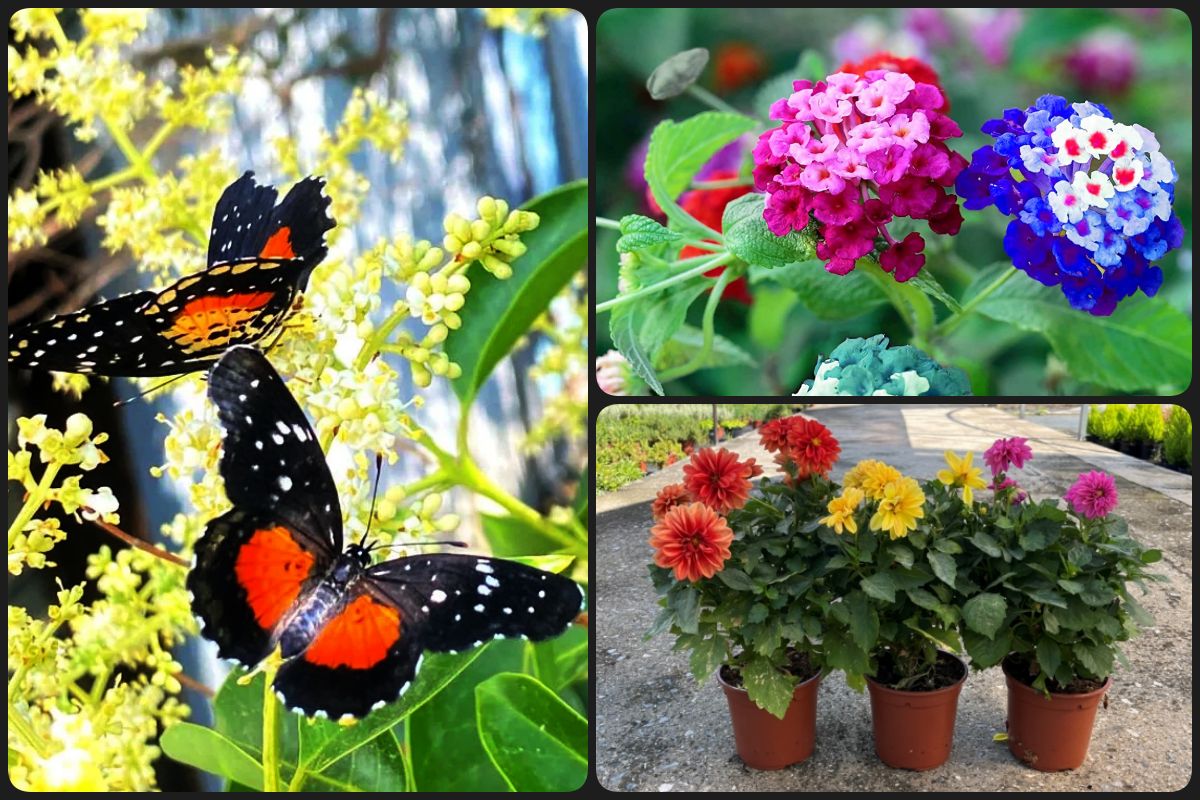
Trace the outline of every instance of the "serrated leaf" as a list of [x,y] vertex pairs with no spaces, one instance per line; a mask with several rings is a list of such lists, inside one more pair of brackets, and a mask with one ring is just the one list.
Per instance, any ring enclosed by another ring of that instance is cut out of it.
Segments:
[[977,310],[990,318],[1042,334],[1048,339],[1055,353],[1067,366],[1072,377],[1078,381],[1095,383],[1122,392],[1152,391],[1169,395],[1181,391],[1189,384],[1192,371],[1192,326],[1189,318],[1162,299],[1135,295],[1122,301],[1110,317],[1099,317],[1071,308],[1058,287],[1046,287],[1024,275],[1017,275],[979,303]]
[[699,629],[700,595],[694,587],[681,585],[668,596],[676,616],[676,621],[680,629],[685,633],[696,634]]
[[981,669],[993,666],[1001,662],[1012,648],[1012,641],[1011,630],[1003,629],[993,638],[986,637],[968,629],[962,632],[963,643],[972,661],[973,666]]
[[664,61],[653,71],[647,80],[646,87],[651,97],[656,100],[665,100],[682,94],[700,77],[709,59],[709,51],[704,48],[694,48],[677,53]]
[[825,270],[823,261],[813,259],[772,269],[752,266],[749,274],[752,285],[771,280],[794,291],[806,308],[821,320],[839,320],[857,317],[872,309],[887,303],[887,297],[877,283],[857,269],[843,276],[832,274]]
[[739,591],[751,591],[755,589],[755,584],[745,572],[737,568],[729,567],[718,572],[717,576],[720,581],[730,588]]
[[[703,347],[703,333],[700,329],[684,324],[669,341],[664,344],[659,353],[655,362],[658,369],[664,371],[674,366],[688,362]],[[714,334],[712,344],[707,356],[698,368],[709,368],[733,366],[758,366],[754,358],[728,339],[718,334]]]
[[1114,657],[1111,649],[1103,645],[1095,645],[1081,642],[1075,644],[1072,648],[1072,652],[1076,659],[1093,678],[1102,679],[1107,677],[1112,671]]
[[1038,641],[1035,648],[1036,658],[1043,671],[1051,675],[1057,671],[1062,659],[1062,654],[1058,644],[1053,640],[1043,636]]
[[657,245],[681,240],[683,236],[679,233],[663,226],[655,220],[641,215],[631,214],[623,217],[619,224],[622,235],[616,243],[616,250],[621,253],[633,252]]
[[713,636],[702,640],[691,648],[690,665],[693,675],[698,682],[704,681],[723,664],[727,654],[725,644],[725,639],[718,636]]
[[907,284],[918,288],[930,296],[936,298],[953,313],[959,313],[963,310],[959,302],[946,291],[928,269],[922,269],[918,274],[910,279]]
[[865,651],[869,651],[873,649],[878,638],[879,630],[879,621],[877,613],[864,594],[857,592],[852,592],[846,598],[845,603],[850,611],[849,627],[852,638],[856,645]]
[[914,562],[914,554],[912,550],[904,544],[897,542],[893,542],[888,545],[888,551],[896,563],[907,569],[912,567]]
[[891,574],[886,572],[880,572],[868,576],[860,581],[860,586],[867,595],[890,603],[895,601],[896,584]]
[[698,233],[705,237],[712,232],[677,205],[676,199],[689,185],[693,177],[719,149],[757,127],[757,121],[744,115],[716,112],[704,112],[679,123],[669,120],[661,122],[652,132],[645,165],[645,177],[655,200],[668,218],[680,228]]
[[906,594],[913,603],[923,608],[931,610],[936,609],[941,603],[938,597],[926,589],[918,588],[907,590]]
[[954,587],[957,575],[957,566],[953,557],[947,554],[932,551],[927,554],[927,558],[936,576],[949,586]]
[[1006,614],[1007,606],[1005,599],[1000,595],[992,593],[982,593],[971,598],[962,606],[963,619],[972,630],[992,639],[1004,622]]
[[977,531],[973,535],[971,540],[979,550],[989,556],[997,558],[1002,555],[1002,551],[997,541],[991,535],[981,531]]
[[636,374],[644,380],[652,390],[661,395],[664,391],[655,368],[659,353],[668,340],[676,334],[684,323],[688,308],[704,291],[712,285],[712,281],[699,277],[690,281],[670,287],[656,294],[618,306],[610,314],[610,335],[614,345],[625,357]]
[[791,702],[794,692],[794,685],[790,678],[777,670],[767,658],[753,658],[741,668],[742,681],[751,701],[764,710],[778,718],[783,718]]
[[793,263],[807,261],[814,257],[815,245],[812,234],[806,231],[795,231],[781,237],[771,232],[763,218],[765,195],[757,193],[749,193],[732,201],[725,206],[722,222],[722,230],[727,250],[748,264],[766,268],[778,268]]

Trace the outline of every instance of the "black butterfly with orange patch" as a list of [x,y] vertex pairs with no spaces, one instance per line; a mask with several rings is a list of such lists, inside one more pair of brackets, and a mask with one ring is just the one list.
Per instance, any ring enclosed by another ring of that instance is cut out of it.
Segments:
[[225,189],[215,208],[205,271],[182,278],[161,291],[139,291],[37,323],[17,327],[9,333],[9,361],[13,366],[102,375],[147,377],[185,374],[207,367],[232,345],[256,343],[278,330],[314,268],[328,253],[323,235],[335,226],[328,214],[329,198],[323,194],[324,180],[312,176],[297,183],[277,206],[275,187],[257,185],[249,171]]
[[413,556],[372,564],[369,551],[359,543],[343,549],[341,509],[333,480],[311,425],[278,375],[258,349],[243,346],[230,349],[211,370],[208,389],[225,432],[220,469],[233,509],[210,522],[195,548],[195,563],[186,581],[205,636],[217,643],[219,655],[250,667],[279,647],[284,660],[273,685],[289,709],[308,715],[357,718],[401,695],[415,678],[425,650],[455,653],[496,637],[520,636],[539,641],[562,633],[581,609],[582,591],[574,581],[514,562],[475,555],[437,554]]

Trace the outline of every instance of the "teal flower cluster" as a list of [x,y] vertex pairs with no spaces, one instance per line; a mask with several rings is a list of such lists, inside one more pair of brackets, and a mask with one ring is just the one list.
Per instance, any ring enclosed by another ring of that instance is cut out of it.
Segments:
[[916,347],[910,346],[888,347],[889,339],[880,333],[867,339],[859,338],[847,339],[833,350],[829,357],[817,361],[814,378],[804,382],[795,396],[811,395],[826,396],[965,396],[971,394],[967,377],[961,369],[942,366]]

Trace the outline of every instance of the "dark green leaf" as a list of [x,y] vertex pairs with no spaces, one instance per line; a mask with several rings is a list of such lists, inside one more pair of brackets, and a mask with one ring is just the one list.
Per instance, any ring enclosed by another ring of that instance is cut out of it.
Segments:
[[652,133],[645,164],[645,177],[655,200],[669,219],[679,227],[704,235],[710,232],[677,205],[676,199],[689,185],[693,177],[715,152],[735,139],[757,127],[757,120],[737,114],[714,112],[704,112],[679,123],[668,120],[658,124]]
[[521,674],[502,673],[476,685],[476,716],[480,738],[493,763],[513,790],[522,792],[539,791],[567,792],[579,788],[587,777],[588,757],[588,722],[533,677]]
[[962,307],[941,285],[928,269],[923,269],[906,283],[916,287],[927,294],[937,299],[951,311],[955,313],[961,312]]
[[982,593],[967,600],[962,609],[963,619],[972,630],[992,639],[1004,622],[1006,614],[1007,606],[1005,599],[1000,595],[992,593]]
[[1090,678],[1105,679],[1112,671],[1114,657],[1111,647],[1080,642],[1072,646],[1072,652],[1077,660],[1089,674]]
[[781,720],[785,715],[794,693],[794,684],[788,677],[777,670],[768,658],[752,658],[741,669],[742,679],[750,700],[764,710]]
[[1057,671],[1062,659],[1061,651],[1056,641],[1044,636],[1038,640],[1035,650],[1037,660],[1043,671],[1051,675]]
[[869,651],[874,648],[879,632],[879,621],[877,613],[865,595],[859,592],[853,592],[846,596],[845,602],[850,612],[850,633],[856,645],[865,651]]
[[773,281],[795,292],[805,307],[820,319],[839,320],[857,317],[876,307],[887,303],[887,298],[880,286],[863,272],[857,269],[841,277],[826,271],[821,260],[809,260],[772,269],[752,267],[749,274],[751,282],[756,284],[767,281]]
[[912,550],[905,545],[899,542],[893,542],[888,545],[888,550],[895,562],[907,569],[912,567],[914,562],[914,555]]
[[860,584],[862,589],[871,597],[891,603],[895,598],[896,585],[892,575],[886,571],[870,575],[862,580]]
[[502,281],[479,269],[471,272],[472,287],[462,317],[464,324],[445,341],[445,354],[462,368],[462,375],[452,381],[453,389],[464,407],[468,407],[495,367],[528,332],[533,322],[549,305],[551,301],[588,262],[588,184],[583,180],[561,186],[531,200],[521,207],[540,215],[539,228],[520,235],[527,252],[512,262],[513,275]]
[[[684,324],[669,341],[664,344],[655,360],[658,369],[664,371],[674,366],[688,362],[703,347],[703,333],[700,329]],[[734,343],[721,335],[715,334],[707,357],[700,363],[699,368],[709,368],[731,366],[757,366],[755,359]]]
[[704,681],[724,663],[727,654],[726,641],[722,636],[713,636],[702,640],[691,649],[690,664],[693,675],[698,682]]
[[693,48],[673,55],[658,66],[647,79],[646,87],[651,97],[656,100],[668,99],[683,93],[698,79],[709,59],[709,51],[704,48]]
[[739,591],[751,591],[755,588],[755,584],[745,572],[739,569],[732,567],[728,567],[718,572],[717,576],[720,581],[732,589]]
[[1001,630],[993,639],[974,632],[968,629],[962,632],[964,645],[972,661],[972,666],[981,669],[996,665],[1006,656],[1011,649],[1011,631],[1007,629]]
[[953,587],[955,583],[957,572],[957,566],[953,557],[948,554],[930,551],[927,555],[928,560],[933,569],[934,574],[946,584]]
[[964,551],[958,542],[951,539],[935,539],[932,546],[939,552],[950,554],[959,554]]
[[730,252],[748,264],[766,268],[776,268],[812,259],[815,252],[815,242],[812,234],[807,231],[795,231],[781,237],[771,232],[763,218],[765,195],[751,192],[727,204],[723,213],[722,230],[726,246]]
[[680,629],[685,633],[697,633],[699,628],[700,598],[699,593],[695,588],[685,585],[679,585],[668,597],[676,616],[676,621]]
[[1043,588],[1030,591],[1028,594],[1030,598],[1038,602],[1062,608],[1067,608],[1066,600],[1058,593],[1050,589]]
[[977,531],[973,535],[971,540],[981,552],[993,557],[1000,557],[1002,551],[995,539],[990,535],[982,531]]
[[622,218],[619,224],[622,235],[617,241],[616,250],[621,253],[632,252],[660,244],[678,241],[683,238],[682,234],[664,227],[656,221],[647,217],[635,214],[631,214]]

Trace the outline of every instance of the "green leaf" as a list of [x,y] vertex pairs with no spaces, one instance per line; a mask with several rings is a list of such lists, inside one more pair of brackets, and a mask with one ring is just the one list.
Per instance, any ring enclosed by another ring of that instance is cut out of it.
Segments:
[[[661,349],[655,361],[658,368],[664,370],[676,365],[686,363],[703,345],[703,330],[684,324]],[[700,364],[700,368],[709,368],[731,366],[757,366],[757,362],[741,348],[725,337],[715,333],[707,358]]]
[[1029,591],[1028,594],[1029,598],[1038,602],[1062,608],[1067,608],[1067,602],[1061,595],[1050,589],[1042,588]]
[[1142,552],[1139,557],[1142,562],[1146,564],[1155,563],[1162,560],[1163,555],[1161,550],[1155,549],[1149,549]]
[[798,295],[789,289],[766,287],[761,287],[754,292],[754,302],[750,307],[747,325],[751,337],[757,345],[766,350],[777,350],[792,331],[787,323],[789,314],[799,301]]
[[655,200],[670,220],[682,228],[705,235],[711,232],[707,229],[679,207],[675,200],[689,185],[693,177],[715,152],[738,137],[756,128],[759,121],[742,115],[717,112],[704,112],[679,123],[669,120],[661,122],[652,133],[645,164],[645,177]]
[[851,635],[856,645],[866,652],[873,649],[878,638],[879,632],[879,621],[877,613],[864,594],[859,592],[851,592],[845,600],[850,612],[849,626]]
[[650,296],[614,308],[610,314],[610,335],[614,345],[626,358],[635,372],[658,394],[664,394],[654,366],[661,348],[683,327],[689,305],[713,284],[711,280],[698,277],[693,280],[674,286]]
[[528,555],[550,552],[561,548],[561,542],[552,538],[539,529],[515,517],[480,514],[483,531],[494,555],[501,557]]
[[931,610],[938,608],[942,604],[938,597],[928,590],[920,588],[906,590],[906,594],[913,603],[923,608]]
[[933,547],[940,552],[950,554],[961,554],[963,550],[960,544],[952,539],[936,539],[933,543]]
[[656,100],[669,99],[685,92],[700,76],[709,60],[709,51],[704,48],[693,48],[676,54],[667,59],[654,70],[646,82],[646,87],[651,97]]
[[1035,648],[1036,658],[1043,671],[1050,675],[1056,673],[1062,660],[1062,654],[1058,644],[1053,640],[1043,636],[1038,641]]
[[879,572],[868,576],[861,581],[860,586],[866,594],[876,599],[890,603],[895,601],[896,585],[892,575],[887,572]]
[[751,701],[761,708],[779,719],[784,717],[793,697],[794,685],[791,679],[776,669],[768,658],[753,658],[741,668],[743,684]]
[[671,606],[675,612],[677,624],[684,633],[696,634],[699,629],[700,597],[699,592],[692,586],[680,584],[668,598],[672,601]]
[[1041,550],[1058,540],[1061,535],[1061,523],[1048,519],[1038,519],[1033,520],[1017,539],[1023,549],[1030,552]]
[[587,777],[588,759],[588,721],[535,679],[524,674],[502,673],[476,685],[476,718],[482,743],[492,761],[510,787],[516,791],[572,791],[579,788]]
[[724,663],[726,656],[726,640],[720,636],[713,636],[702,640],[692,647],[690,658],[690,665],[693,675],[698,682],[706,680]]
[[988,533],[981,531],[976,531],[971,540],[979,550],[991,557],[997,558],[1002,555],[1002,551],[997,541]]
[[763,218],[765,195],[753,192],[740,197],[726,205],[723,215],[722,229],[726,247],[729,251],[748,264],[766,268],[778,268],[793,263],[813,259],[815,252],[815,244],[812,233],[806,231],[794,231],[782,237],[771,232]]
[[935,575],[950,587],[954,587],[957,574],[957,566],[953,557],[947,554],[938,552],[928,552],[927,557]]
[[967,600],[962,609],[963,619],[972,630],[992,639],[1004,622],[1007,608],[1005,599],[1000,595],[992,593],[982,593]]
[[248,786],[257,791],[261,791],[263,784],[263,768],[257,757],[251,755],[217,731],[212,729],[186,722],[179,722],[167,729],[160,738],[160,744],[164,753],[176,761]]
[[1091,644],[1080,642],[1072,646],[1072,652],[1076,659],[1093,678],[1100,679],[1106,678],[1112,671],[1114,658],[1112,650],[1109,646]]
[[912,550],[901,542],[893,542],[888,545],[888,551],[897,564],[907,569],[912,567],[914,562],[914,554]]
[[447,339],[444,346],[446,355],[462,367],[462,374],[452,381],[452,386],[464,408],[468,407],[495,367],[528,332],[533,322],[549,305],[551,301],[588,262],[588,185],[586,179],[561,186],[531,200],[521,207],[540,215],[539,227],[520,236],[527,252],[512,262],[513,275],[502,281],[479,269],[471,272],[472,287],[462,314],[463,326]]
[[962,631],[963,644],[971,658],[972,666],[982,669],[996,665],[1005,657],[1012,648],[1012,637],[1010,629],[1003,629],[993,638],[987,637],[967,629]]
[[813,259],[772,269],[752,267],[749,274],[751,282],[755,284],[765,281],[774,281],[794,291],[807,309],[820,319],[837,320],[855,318],[889,301],[880,286],[863,272],[857,269],[843,276],[827,272],[822,261]]
[[1162,299],[1136,295],[1123,301],[1110,317],[1098,317],[1071,308],[1058,287],[1046,287],[1022,275],[1017,275],[981,302],[978,309],[982,314],[1025,330],[1041,333],[1048,339],[1056,355],[1066,363],[1073,378],[1079,381],[1096,383],[1123,392],[1164,389],[1167,394],[1182,390],[1190,381],[1192,366],[1192,327],[1189,318]]
[[683,238],[682,234],[669,229],[652,219],[641,215],[631,214],[623,217],[619,224],[622,235],[616,243],[616,250],[621,253],[627,253],[640,250],[660,244],[678,241]]
[[896,281],[892,274],[885,272],[874,258],[866,257],[857,260],[854,272],[862,271],[875,283],[906,321],[911,329],[918,332],[931,330],[934,320],[933,307],[928,295],[912,283],[912,279],[903,283]]
[[928,295],[937,299],[952,312],[957,313],[962,312],[962,307],[957,300],[950,295],[941,285],[928,269],[922,269],[918,274],[910,279],[906,284],[916,287]]
[[755,584],[745,572],[739,569],[732,567],[728,567],[717,572],[718,579],[728,587],[737,591],[751,591],[755,589]]

